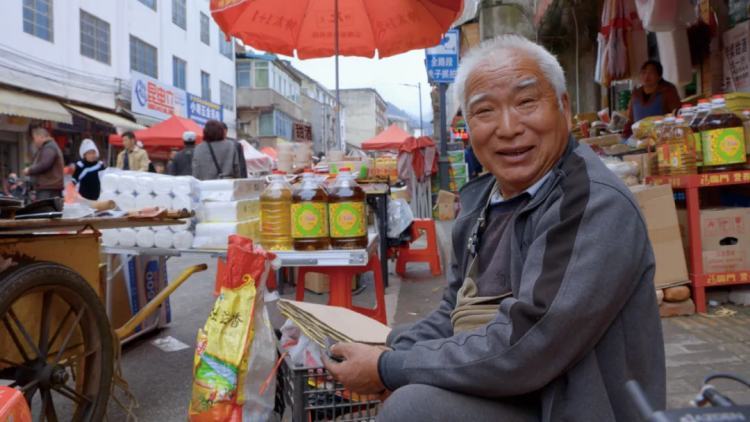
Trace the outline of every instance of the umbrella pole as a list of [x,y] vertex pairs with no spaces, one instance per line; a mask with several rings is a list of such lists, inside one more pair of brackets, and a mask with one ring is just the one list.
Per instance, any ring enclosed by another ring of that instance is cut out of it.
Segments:
[[334,9],[335,17],[334,21],[335,55],[335,80],[336,102],[336,126],[335,130],[337,146],[345,153],[346,149],[342,142],[341,133],[340,95],[339,88],[339,0],[334,0]]

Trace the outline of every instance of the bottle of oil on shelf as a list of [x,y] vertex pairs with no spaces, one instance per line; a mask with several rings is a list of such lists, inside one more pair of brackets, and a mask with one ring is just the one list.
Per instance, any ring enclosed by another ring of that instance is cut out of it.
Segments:
[[292,192],[291,188],[287,182],[284,175],[275,174],[271,176],[269,184],[260,196],[260,211],[261,241],[262,246],[269,250],[292,250],[292,245],[290,214],[290,209],[292,198]]
[[292,233],[294,249],[306,251],[328,249],[330,244],[329,239],[328,216],[328,195],[313,173],[304,173],[301,183],[294,189],[291,207]]
[[691,130],[682,117],[678,117],[675,121],[669,136],[665,141],[664,149],[667,156],[667,173],[670,175],[679,175],[694,174],[697,172],[696,165],[696,158],[694,138]]
[[329,201],[329,210],[331,245],[335,249],[365,249],[368,243],[365,197],[365,192],[356,182],[354,176],[350,174],[350,169],[345,167],[340,169],[338,176],[330,190]]
[[701,139],[700,125],[711,110],[711,105],[709,100],[705,99],[700,99],[698,103],[694,116],[689,122],[689,124],[695,140],[696,160],[696,166],[699,168],[703,166],[703,153]]
[[724,98],[719,97],[711,100],[711,112],[705,117],[700,126],[703,154],[704,171],[724,171],[740,169],[744,168],[747,158],[745,148],[744,127],[742,119],[727,109]]

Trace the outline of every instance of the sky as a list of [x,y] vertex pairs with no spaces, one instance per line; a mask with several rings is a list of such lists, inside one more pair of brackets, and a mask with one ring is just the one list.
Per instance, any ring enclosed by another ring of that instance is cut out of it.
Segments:
[[[422,83],[422,97],[423,119],[427,124],[431,119],[430,87],[427,82],[427,76],[424,64],[425,50],[414,50],[409,52],[379,60],[356,57],[340,57],[340,88],[375,88],[383,98],[417,118],[419,117],[418,88],[400,85],[403,83],[415,84]],[[335,73],[334,58],[300,60],[295,58],[283,57],[290,60],[295,67],[330,89],[335,89]]]

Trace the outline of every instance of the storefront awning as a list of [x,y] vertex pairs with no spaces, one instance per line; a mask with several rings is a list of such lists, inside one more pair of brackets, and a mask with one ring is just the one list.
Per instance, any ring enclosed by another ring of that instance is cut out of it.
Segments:
[[4,114],[42,120],[46,120],[69,124],[73,123],[72,115],[57,101],[31,94],[0,88],[0,114]]
[[146,127],[116,114],[92,109],[90,108],[76,105],[66,104],[66,106],[89,117],[109,124],[117,128],[120,128],[127,131],[131,131],[144,129]]

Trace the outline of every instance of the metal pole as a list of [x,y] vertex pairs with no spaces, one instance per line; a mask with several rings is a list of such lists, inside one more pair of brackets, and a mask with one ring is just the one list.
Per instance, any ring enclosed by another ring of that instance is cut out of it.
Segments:
[[449,160],[447,156],[447,145],[448,139],[447,124],[446,101],[447,83],[439,83],[439,98],[440,120],[440,146],[439,169],[440,185],[442,190],[449,190]]
[[419,104],[420,124],[420,136],[424,136],[423,127],[423,120],[422,107],[421,86],[421,82],[419,82],[418,85]]
[[345,153],[346,149],[342,142],[340,130],[341,130],[340,107],[339,77],[339,0],[335,0],[334,5],[334,11],[335,15],[334,17],[335,23],[334,25],[335,29],[334,33],[335,41],[335,79],[336,101],[336,126],[335,131],[337,144],[341,149],[341,151]]

